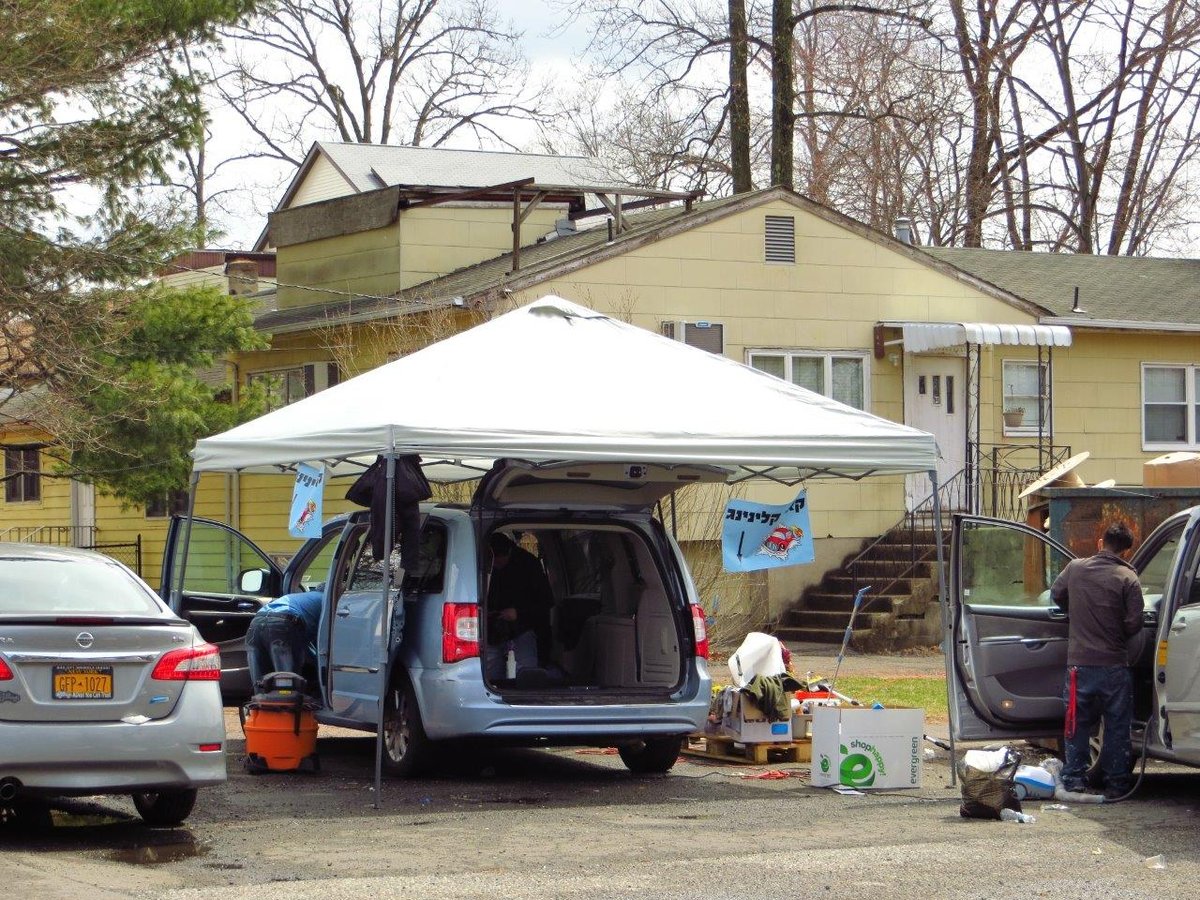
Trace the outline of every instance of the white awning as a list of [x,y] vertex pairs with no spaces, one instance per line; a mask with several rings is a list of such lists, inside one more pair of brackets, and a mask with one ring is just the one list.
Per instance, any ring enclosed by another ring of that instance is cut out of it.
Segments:
[[1034,324],[962,323],[921,322],[917,323],[900,323],[904,347],[907,352],[919,352],[967,344],[1029,346],[1066,347],[1071,345],[1071,332],[1067,326]]

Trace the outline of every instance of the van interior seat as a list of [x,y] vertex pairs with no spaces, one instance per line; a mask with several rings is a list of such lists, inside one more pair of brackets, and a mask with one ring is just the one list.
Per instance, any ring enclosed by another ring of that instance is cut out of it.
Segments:
[[677,629],[666,594],[658,584],[640,585],[635,622],[639,655],[638,683],[653,685],[673,685],[679,677],[680,656]]

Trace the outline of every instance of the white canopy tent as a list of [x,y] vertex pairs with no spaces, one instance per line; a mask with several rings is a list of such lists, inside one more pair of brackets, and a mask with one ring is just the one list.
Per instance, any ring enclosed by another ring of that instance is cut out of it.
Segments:
[[937,453],[933,435],[865,413],[715,354],[699,350],[551,295],[310,397],[198,443],[193,452],[195,471],[276,470],[301,462],[336,462],[391,452],[421,454],[428,460],[516,458],[534,462],[579,460],[728,466],[732,480],[763,473],[781,480],[925,472],[934,467]]
[[[484,471],[494,458],[514,458],[536,463],[576,461],[711,465],[728,469],[730,482],[759,476],[793,484],[806,479],[928,472],[935,479],[937,451],[933,435],[865,413],[728,359],[628,324],[554,296],[546,297],[305,399],[197,443],[194,452],[193,490],[201,472],[286,471],[299,462],[322,463],[336,471],[357,471],[377,455],[421,454],[431,477],[450,481]],[[382,742],[380,738],[375,768],[378,788]],[[386,657],[381,664],[381,716]]]

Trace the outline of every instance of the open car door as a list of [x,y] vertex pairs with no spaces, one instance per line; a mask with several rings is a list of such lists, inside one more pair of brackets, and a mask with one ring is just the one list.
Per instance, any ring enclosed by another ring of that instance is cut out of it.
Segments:
[[1067,650],[1067,617],[1049,598],[1049,587],[1073,554],[1035,529],[1011,521],[956,514],[953,525],[951,557],[951,613],[953,617],[953,650],[948,676],[951,727],[957,740],[1023,739],[1061,735],[1064,715],[1063,691]]
[[1170,605],[1166,611],[1169,616],[1168,628],[1160,636],[1156,678],[1159,689],[1159,701],[1165,716],[1161,723],[1163,744],[1182,761],[1200,766],[1200,508],[1192,513],[1183,532],[1177,561],[1170,574]]
[[[244,639],[251,620],[262,604],[280,594],[282,577],[281,568],[240,532],[218,522],[200,518],[193,518],[186,551],[183,542],[186,518],[173,516],[169,527],[163,563],[160,593],[178,615],[194,624],[203,638],[219,647],[222,661],[221,690],[227,701],[248,696],[251,692],[246,660]],[[186,553],[182,585],[175,584]],[[173,587],[180,590],[173,600]]]

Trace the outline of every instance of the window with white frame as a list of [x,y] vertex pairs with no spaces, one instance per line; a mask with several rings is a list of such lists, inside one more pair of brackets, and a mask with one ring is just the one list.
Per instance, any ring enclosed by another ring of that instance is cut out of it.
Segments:
[[338,383],[339,373],[336,362],[309,364],[285,368],[247,373],[247,385],[260,388],[264,392],[267,412],[288,405]]
[[1005,416],[1004,433],[1008,435],[1036,434],[1049,429],[1048,413],[1049,405],[1049,384],[1048,365],[1034,360],[1003,360],[1002,367],[1003,391],[1003,412],[1009,415],[1021,410],[1020,424],[1009,424],[1014,421],[1011,416]]
[[844,352],[753,350],[748,353],[749,363],[752,367],[861,410],[866,410],[869,399],[867,390],[868,382],[867,357],[865,353]]
[[1146,449],[1166,449],[1195,448],[1200,445],[1200,366],[1188,365],[1142,364],[1143,443]]

